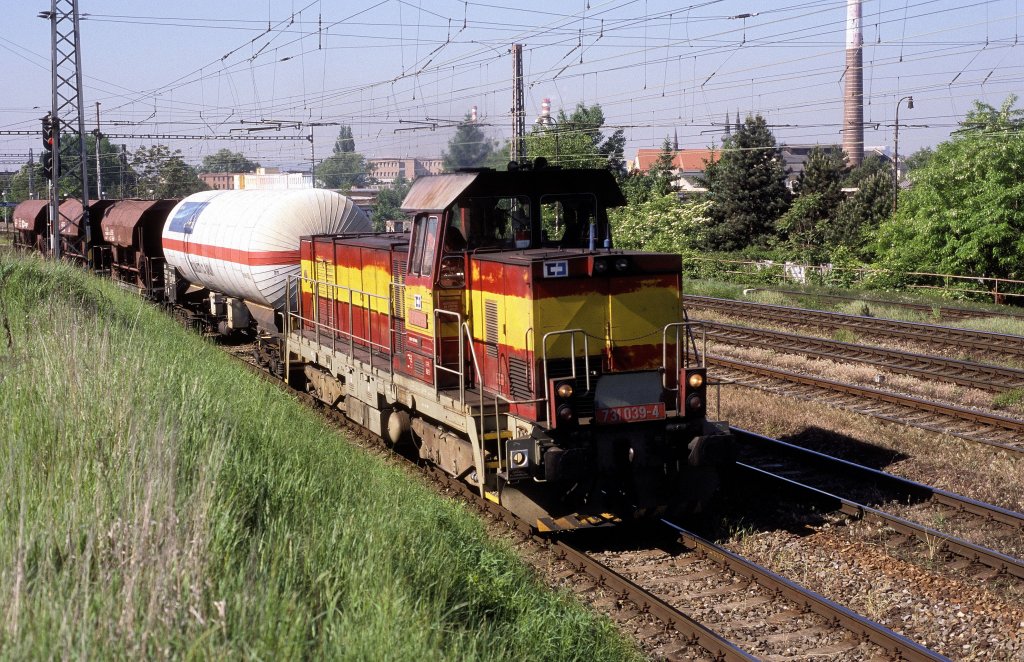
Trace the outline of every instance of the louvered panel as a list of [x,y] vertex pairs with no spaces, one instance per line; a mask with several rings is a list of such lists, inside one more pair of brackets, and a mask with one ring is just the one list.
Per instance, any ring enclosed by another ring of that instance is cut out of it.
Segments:
[[393,313],[396,318],[404,320],[406,316],[405,311],[405,283],[407,268],[407,260],[403,259],[394,258],[392,268],[393,279],[394,285],[392,295],[394,299],[393,305],[394,309]]
[[528,400],[533,398],[533,385],[528,362],[520,358],[514,357],[509,357],[509,372],[510,388],[513,399],[520,400]]
[[499,340],[498,323],[498,305],[496,300],[486,300],[484,305],[485,321],[485,339],[487,355],[492,358],[498,357],[498,344]]

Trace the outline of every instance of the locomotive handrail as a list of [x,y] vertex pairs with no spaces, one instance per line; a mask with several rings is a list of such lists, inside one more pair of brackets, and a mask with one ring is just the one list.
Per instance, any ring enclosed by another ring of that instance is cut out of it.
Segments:
[[689,351],[684,355],[682,351],[683,343],[680,342],[680,330],[685,329],[687,335],[692,341],[692,327],[701,327],[703,348],[698,356],[694,346],[694,353],[699,359],[698,367],[703,367],[707,344],[706,327],[700,322],[687,322],[672,322],[663,327],[662,336],[663,340],[662,345],[663,362],[662,367],[662,378],[663,388],[670,391],[679,391],[678,380],[675,387],[669,387],[667,377],[669,373],[668,367],[668,336],[670,329],[675,329],[675,364],[676,372],[683,366],[683,357],[689,357]]
[[[459,379],[460,404],[465,407],[465,382],[464,367],[465,363],[464,346],[461,336],[462,318],[460,313],[439,308],[434,308],[433,342],[437,358],[435,365],[435,371],[440,370],[456,375]],[[459,356],[458,371],[441,365],[441,345],[438,341],[439,318],[445,315],[455,317],[455,322],[460,330],[459,335],[458,350]],[[439,381],[435,376],[434,383],[435,396],[439,393]],[[481,402],[482,400],[482,389],[481,391]]]
[[[588,394],[591,389],[590,383],[589,354],[589,338],[583,329],[576,328],[549,332],[542,337],[542,361],[544,372],[544,380],[543,385],[545,396],[544,400],[547,400],[549,378],[547,352],[548,339],[553,336],[569,334],[570,338],[570,362],[572,371],[571,375],[573,379],[577,379],[576,360],[576,334],[582,335],[584,347],[584,361],[586,390]],[[546,409],[546,424],[550,428],[550,405]]]
[[[296,276],[288,275],[289,286],[294,277],[300,287],[296,287],[298,312],[287,312],[288,316],[301,322],[307,322],[313,325],[315,344],[321,345],[321,327],[331,330],[331,351],[337,351],[337,340],[339,335],[348,340],[350,357],[355,355],[355,340],[366,344],[370,354],[369,359],[372,367],[374,350],[392,354],[392,347],[372,339],[372,302],[364,306],[368,332],[365,338],[354,333],[353,295],[384,301],[388,307],[388,329],[392,332],[391,295],[385,296],[339,285],[330,282],[304,276]],[[339,300],[339,293],[347,293],[346,299],[349,306],[348,322],[350,330],[346,331],[338,328],[336,319],[333,326],[323,323],[320,318],[321,286],[328,288],[328,293],[331,301]],[[307,283],[311,285],[313,306],[312,317],[307,317],[302,309],[301,283]],[[393,362],[389,360],[389,372],[393,372]]]

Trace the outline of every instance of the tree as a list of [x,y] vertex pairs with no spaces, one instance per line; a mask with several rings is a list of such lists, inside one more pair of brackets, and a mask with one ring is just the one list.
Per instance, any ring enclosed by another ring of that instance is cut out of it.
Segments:
[[495,142],[487,138],[478,125],[467,115],[458,126],[455,133],[448,143],[448,150],[443,153],[443,166],[446,171],[454,171],[461,168],[467,168],[484,167],[498,146]]
[[711,209],[712,224],[707,233],[707,247],[718,250],[736,250],[758,243],[764,243],[772,233],[775,222],[788,208],[789,192],[785,184],[786,174],[781,154],[764,118],[759,115],[747,117],[744,123],[730,136],[724,140],[720,158],[707,166],[703,179],[713,203]]
[[608,214],[612,226],[615,245],[619,248],[669,252],[684,254],[694,250],[704,242],[704,233],[709,221],[710,202],[704,201],[682,203],[675,193],[653,196],[642,202],[610,210]]
[[333,150],[334,154],[350,153],[355,152],[355,143],[353,133],[351,127],[347,125],[341,125]]
[[150,147],[143,146],[136,150],[132,157],[131,167],[137,175],[135,196],[142,198],[156,199],[165,198],[182,198],[196,192],[210,188],[198,178],[196,169],[184,161],[179,150],[172,151],[165,145],[154,145]]
[[526,147],[528,158],[544,157],[550,164],[568,168],[606,168],[621,176],[625,171],[624,153],[625,139],[623,130],[617,130],[606,138],[602,132],[605,118],[599,103],[589,106],[579,103],[570,115],[561,108],[553,124],[534,125],[526,137]]
[[897,271],[935,270],[942,273],[1019,278],[1022,274],[1021,256],[1024,252],[1024,142],[1024,111],[1013,108],[1017,98],[1011,94],[998,109],[977,101],[950,140],[940,144],[927,164],[910,173],[911,187],[900,195],[899,211],[879,229],[876,247],[883,265]]
[[390,187],[381,188],[378,193],[377,198],[371,210],[371,219],[374,229],[378,231],[383,230],[385,221],[392,220],[401,220],[405,218],[405,214],[401,210],[401,205],[411,186],[410,182],[400,175],[393,182]]
[[843,200],[843,195],[841,183],[845,173],[845,161],[843,153],[835,150],[825,150],[817,146],[810,153],[804,167],[794,186],[797,197],[791,206],[777,221],[776,226],[782,239],[796,250],[798,259],[809,261],[816,261],[822,258],[825,239],[838,207]]
[[316,178],[325,188],[336,189],[347,192],[354,188],[367,186],[370,180],[366,160],[362,155],[355,152],[341,152],[333,155],[323,160],[315,170]]
[[202,173],[244,173],[255,172],[260,167],[260,163],[249,160],[244,154],[226,149],[221,149],[204,157],[198,171]]
[[919,149],[909,156],[902,160],[908,171],[911,172],[927,165],[934,155],[934,150],[929,147],[924,147]]
[[354,188],[367,186],[370,182],[369,166],[365,158],[355,151],[355,144],[351,126],[342,125],[339,130],[331,156],[323,160],[315,169],[315,176],[319,183],[326,188],[339,190],[347,192]]
[[851,196],[843,200],[837,208],[834,221],[830,223],[824,237],[825,243],[832,247],[844,246],[860,257],[867,257],[868,249],[874,234],[880,224],[892,214],[893,180],[891,163],[875,155],[871,155],[864,159],[861,165],[851,171],[844,183],[845,187],[858,189]]

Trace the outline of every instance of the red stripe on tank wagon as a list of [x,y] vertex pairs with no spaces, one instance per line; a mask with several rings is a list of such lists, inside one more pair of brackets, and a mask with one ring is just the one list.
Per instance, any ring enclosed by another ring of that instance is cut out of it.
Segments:
[[299,264],[300,258],[300,250],[278,251],[247,251],[195,243],[191,242],[186,243],[180,240],[164,238],[163,245],[165,249],[178,251],[187,254],[251,266],[261,266]]

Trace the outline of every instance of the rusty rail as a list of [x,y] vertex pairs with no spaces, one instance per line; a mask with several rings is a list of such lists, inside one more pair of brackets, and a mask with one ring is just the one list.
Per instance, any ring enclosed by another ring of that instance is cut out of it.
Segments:
[[727,550],[667,520],[661,521],[675,531],[682,543],[698,551],[721,566],[730,570],[761,586],[782,596],[840,625],[845,629],[882,648],[894,655],[908,662],[943,660],[947,658],[851,610]]

